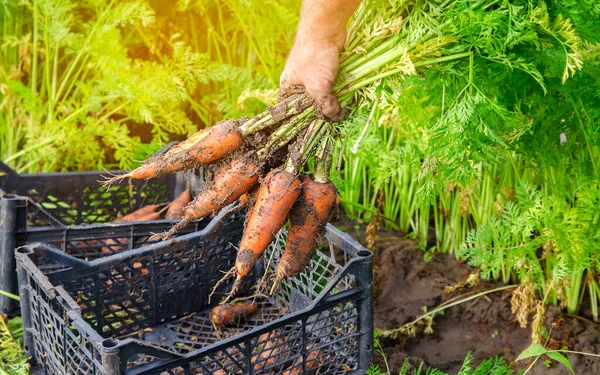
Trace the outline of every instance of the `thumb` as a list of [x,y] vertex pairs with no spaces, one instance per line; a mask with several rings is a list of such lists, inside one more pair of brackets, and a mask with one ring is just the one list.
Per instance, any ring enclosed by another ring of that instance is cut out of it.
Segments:
[[278,97],[278,102],[280,102],[295,94],[303,94],[305,91],[304,85],[292,79],[290,79],[289,75],[285,69],[281,76],[280,81],[280,85]]
[[344,119],[344,112],[341,107],[335,95],[331,93],[314,93],[308,92],[309,96],[311,96],[315,102],[315,106],[318,118],[319,117],[329,121],[338,121]]

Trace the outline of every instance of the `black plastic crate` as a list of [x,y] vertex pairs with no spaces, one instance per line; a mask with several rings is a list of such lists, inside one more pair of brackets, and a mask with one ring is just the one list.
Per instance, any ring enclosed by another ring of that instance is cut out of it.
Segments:
[[[208,298],[213,286],[233,264],[243,228],[242,218],[225,219],[219,216],[200,231],[165,242],[91,261],[78,260],[46,244],[34,244],[19,248],[16,253],[21,291],[25,346],[28,353],[47,375],[62,374],[132,375],[137,374],[289,374],[364,374],[369,366],[373,335],[371,254],[350,237],[331,226],[327,227],[324,251],[318,251],[307,270],[296,277],[284,281],[274,296],[257,298],[259,310],[252,319],[238,327],[215,331],[209,317],[210,310],[232,286],[232,279],[221,285],[209,303]],[[248,277],[240,295],[249,295],[257,280],[271,280],[286,239],[283,230]],[[49,273],[40,269],[39,264],[53,263],[56,267]]]
[[[14,249],[27,243],[38,242],[49,242],[63,244],[67,242],[64,238],[58,242],[58,237],[67,235],[73,227],[76,232],[78,225],[96,225],[97,235],[104,233],[102,228],[105,224],[108,235],[115,224],[107,224],[120,216],[132,212],[145,205],[170,202],[185,190],[187,183],[191,184],[193,190],[202,182],[201,171],[194,171],[187,174],[180,173],[160,178],[113,185],[110,189],[103,188],[100,182],[107,171],[26,174],[18,174],[5,164],[0,161],[0,289],[16,294],[18,292]],[[17,302],[0,295],[0,313],[12,313],[18,308]],[[171,226],[175,221],[162,221],[153,226],[135,226],[133,232],[151,228],[158,232],[163,231]],[[88,246],[86,256],[103,248],[99,246]],[[170,144],[158,153],[166,151],[173,144]],[[107,252],[98,252],[98,256],[104,256]],[[113,171],[110,173],[126,173],[123,171]],[[94,238],[82,238],[78,240],[91,240]],[[121,228],[133,228],[126,225]],[[75,247],[71,241],[70,248]]]

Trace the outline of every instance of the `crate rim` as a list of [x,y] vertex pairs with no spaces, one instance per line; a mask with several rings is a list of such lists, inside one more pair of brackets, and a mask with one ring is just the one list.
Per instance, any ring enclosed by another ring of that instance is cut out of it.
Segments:
[[[43,176],[52,176],[57,175],[62,176],[88,174],[98,174],[99,172],[114,173],[123,173],[128,172],[128,170],[118,169],[112,169],[108,170],[103,168],[98,170],[78,171],[54,172],[25,173],[19,173],[12,168],[1,160],[0,161],[0,172],[4,172],[5,176],[11,176],[18,179],[20,177]],[[154,155],[158,155],[163,154],[169,150],[173,146],[180,143],[179,141],[173,141],[168,143],[156,152]]]
[[[61,304],[68,308],[67,314],[77,329],[85,331],[94,342],[90,342],[101,352],[108,355],[113,354],[132,346],[145,349],[149,354],[153,353],[162,357],[152,362],[155,364],[159,361],[166,366],[171,366],[179,360],[183,360],[187,358],[208,355],[233,345],[239,344],[286,325],[291,321],[297,321],[331,306],[348,301],[368,298],[364,295],[366,288],[358,286],[332,295],[328,295],[343,278],[362,263],[372,261],[372,252],[368,250],[352,237],[328,223],[326,227],[325,237],[333,245],[340,247],[350,258],[339,271],[331,278],[323,289],[309,305],[297,311],[280,317],[272,321],[253,328],[241,334],[211,344],[185,354],[179,354],[157,347],[149,345],[138,339],[128,338],[122,340],[104,337],[90,326],[81,316],[79,306],[61,285],[56,286],[51,283],[47,276],[42,273],[29,257],[37,248],[44,247],[50,250],[56,249],[53,246],[39,242],[25,245],[15,249],[15,254],[23,268],[27,269],[29,274],[47,294],[50,298],[59,299]],[[165,247],[165,243],[175,241],[171,239],[140,248],[90,261],[85,261],[63,254],[67,259],[72,258],[75,264],[101,270],[108,269],[112,263]],[[209,234],[221,225],[221,220],[230,210],[223,209],[206,227],[197,232],[178,237],[177,241],[185,241],[196,236]],[[128,374],[143,374],[143,364],[129,371]],[[356,249],[355,253],[349,249]]]

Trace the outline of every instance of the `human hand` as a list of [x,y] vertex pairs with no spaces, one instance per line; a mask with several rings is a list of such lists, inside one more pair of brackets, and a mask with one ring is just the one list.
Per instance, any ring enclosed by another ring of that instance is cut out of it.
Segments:
[[345,28],[332,38],[319,38],[309,35],[298,34],[280,80],[280,100],[293,94],[306,92],[314,101],[318,115],[330,121],[342,120],[344,113],[336,97],[331,92],[338,73],[339,65],[339,56],[343,49],[346,37],[346,32]]

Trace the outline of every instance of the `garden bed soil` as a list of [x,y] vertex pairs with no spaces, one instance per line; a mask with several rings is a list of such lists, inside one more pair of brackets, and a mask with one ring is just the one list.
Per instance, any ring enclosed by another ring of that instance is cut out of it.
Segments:
[[[467,353],[471,352],[476,365],[486,358],[502,356],[511,363],[530,343],[530,328],[520,328],[511,310],[510,301],[512,289],[493,293],[447,309],[443,315],[435,316],[432,335],[418,332],[414,338],[404,337],[397,340],[385,339],[380,340],[393,375],[398,373],[405,359],[417,367],[422,361],[427,366],[434,367],[450,375],[457,374]],[[459,289],[450,294],[444,293],[444,288],[465,281],[474,269],[456,260],[454,255],[435,254],[427,263],[424,259],[424,252],[417,249],[415,241],[404,238],[398,233],[381,231],[376,244],[376,262],[379,268],[375,276],[376,285],[380,284],[381,292],[374,308],[375,329],[393,329],[413,320],[423,313],[423,307],[431,310],[446,300],[469,292],[489,290],[502,285],[482,282],[473,288]],[[545,325],[550,334],[546,346],[552,349],[567,348],[571,350],[595,353],[600,353],[600,325],[585,318],[563,315],[557,307],[552,306],[547,309]],[[591,375],[600,374],[600,358],[569,354],[568,357],[577,375]],[[533,375],[566,375],[571,373],[565,368],[555,362],[549,365],[540,360],[528,374]],[[373,362],[385,370],[384,357],[374,352]],[[526,368],[531,362],[521,361],[516,364],[516,369]],[[353,236],[364,239],[364,230],[358,230]]]

